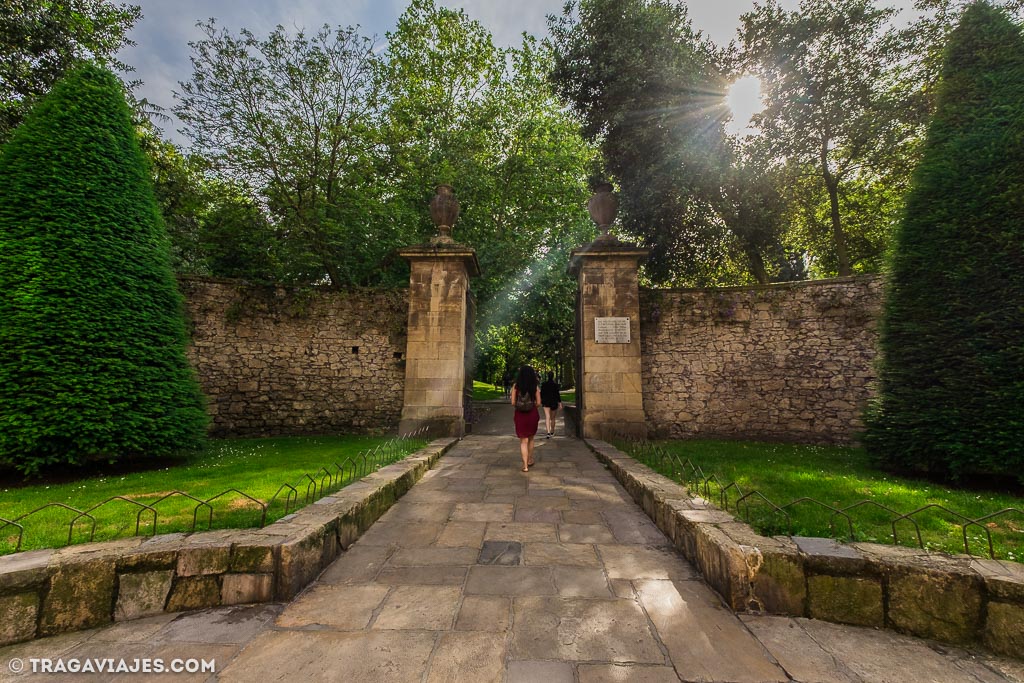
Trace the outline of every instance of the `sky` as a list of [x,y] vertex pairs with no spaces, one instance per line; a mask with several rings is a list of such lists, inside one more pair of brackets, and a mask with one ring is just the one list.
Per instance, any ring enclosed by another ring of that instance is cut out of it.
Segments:
[[[137,70],[133,76],[145,82],[136,94],[168,111],[175,103],[173,92],[180,89],[178,83],[189,80],[191,73],[189,41],[202,37],[195,22],[215,17],[219,25],[233,32],[246,27],[258,35],[265,35],[278,24],[291,28],[316,28],[326,23],[332,26],[360,26],[365,35],[376,35],[383,42],[385,33],[392,29],[406,5],[406,0],[125,0],[141,6],[143,16],[128,36],[137,44],[123,50],[119,57]],[[560,13],[565,0],[437,0],[439,5],[463,8],[470,18],[478,20],[491,32],[496,44],[503,46],[517,45],[524,31],[539,36],[547,35],[546,15]],[[694,27],[706,33],[717,43],[724,45],[734,38],[741,14],[752,9],[755,0],[689,0],[687,4]],[[174,131],[180,125],[175,120],[163,125],[167,137],[179,143],[185,140]],[[910,7],[912,0],[885,0],[885,4],[900,7]],[[780,0],[784,8],[796,9],[798,0]]]

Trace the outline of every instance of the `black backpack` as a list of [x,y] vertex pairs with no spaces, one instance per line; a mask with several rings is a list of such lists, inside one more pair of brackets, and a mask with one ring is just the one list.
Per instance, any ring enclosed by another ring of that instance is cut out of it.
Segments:
[[536,405],[533,394],[521,392],[517,389],[517,395],[515,403],[515,407],[516,411],[525,413],[533,411],[536,407]]

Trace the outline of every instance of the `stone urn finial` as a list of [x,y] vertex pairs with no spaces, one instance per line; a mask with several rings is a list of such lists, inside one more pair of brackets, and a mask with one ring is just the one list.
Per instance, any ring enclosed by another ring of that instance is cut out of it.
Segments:
[[609,230],[616,217],[618,201],[609,182],[602,182],[597,185],[594,193],[588,203],[588,210],[592,219],[602,232],[598,239],[610,239]]
[[452,244],[451,230],[459,215],[460,206],[451,186],[446,184],[437,185],[437,192],[430,202],[430,215],[438,231],[437,235],[430,241],[434,243],[441,243]]

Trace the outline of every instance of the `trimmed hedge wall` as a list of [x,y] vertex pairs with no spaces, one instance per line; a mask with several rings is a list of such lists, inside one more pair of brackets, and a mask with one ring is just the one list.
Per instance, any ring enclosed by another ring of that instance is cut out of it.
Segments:
[[120,83],[112,73],[87,63],[68,74],[34,110],[0,152],[0,464],[31,474],[45,467],[132,456],[159,456],[200,445],[207,421],[198,385],[185,357],[186,333],[182,303],[170,265],[169,245]]
[[1014,475],[1024,481],[1024,39],[1020,27],[987,3],[979,2],[969,7],[948,44],[935,117],[931,122],[895,248],[881,330],[880,401],[870,419],[865,444],[884,464],[956,477],[978,474]]

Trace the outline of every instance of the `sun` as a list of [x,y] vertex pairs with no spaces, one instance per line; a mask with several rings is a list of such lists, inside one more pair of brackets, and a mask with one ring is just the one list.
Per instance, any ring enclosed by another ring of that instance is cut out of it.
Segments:
[[727,126],[730,133],[738,135],[748,135],[754,133],[750,126],[751,117],[763,110],[763,105],[760,80],[754,76],[747,75],[738,79],[730,85],[726,98],[726,102],[732,113],[732,117]]

